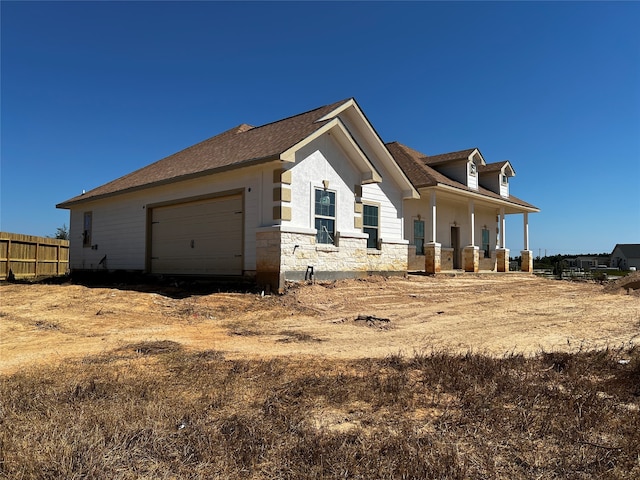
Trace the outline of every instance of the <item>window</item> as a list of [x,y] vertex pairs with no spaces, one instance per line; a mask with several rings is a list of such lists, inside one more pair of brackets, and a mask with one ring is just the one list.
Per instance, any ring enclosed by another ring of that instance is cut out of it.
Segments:
[[324,244],[333,244],[335,236],[335,192],[319,189],[315,189],[315,227],[317,231],[316,236],[316,242]]
[[501,181],[503,185],[507,185],[508,183],[508,179],[507,175],[502,174],[501,177]]
[[92,241],[92,212],[85,212],[83,222],[83,247],[91,247]]
[[471,163],[470,166],[470,175],[472,176],[476,176],[477,168],[477,167],[475,163]]
[[490,246],[490,233],[488,229],[487,228],[483,228],[482,233],[482,249],[484,252],[484,258],[489,258],[491,257]]
[[425,226],[424,221],[418,220],[414,220],[414,243],[416,247],[416,255],[424,255],[424,230]]
[[367,241],[367,248],[378,248],[378,242],[379,234],[378,236],[379,224],[378,213],[379,209],[378,206],[368,205],[364,204],[363,207],[363,229],[364,233],[368,233],[369,237]]

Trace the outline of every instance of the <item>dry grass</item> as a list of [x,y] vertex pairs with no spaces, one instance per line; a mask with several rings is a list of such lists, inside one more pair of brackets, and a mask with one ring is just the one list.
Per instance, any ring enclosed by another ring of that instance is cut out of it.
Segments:
[[[542,353],[533,357],[514,354],[500,358],[442,351],[356,360],[318,358],[226,359],[223,353],[211,350],[192,352],[171,341],[136,343],[65,365],[24,369],[0,379],[0,478],[24,479],[229,478],[355,478],[364,479],[391,478],[518,478],[640,478],[640,348],[631,348],[575,353]],[[292,332],[280,332],[289,341],[316,341]]]

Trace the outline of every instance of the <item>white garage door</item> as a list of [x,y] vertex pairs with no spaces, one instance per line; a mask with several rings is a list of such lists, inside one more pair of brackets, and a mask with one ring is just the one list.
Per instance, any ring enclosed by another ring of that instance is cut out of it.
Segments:
[[242,247],[243,243],[242,234],[243,229],[242,196],[236,195],[193,202],[153,208],[152,213],[151,236],[151,273],[167,274],[236,275],[241,275],[243,268]]

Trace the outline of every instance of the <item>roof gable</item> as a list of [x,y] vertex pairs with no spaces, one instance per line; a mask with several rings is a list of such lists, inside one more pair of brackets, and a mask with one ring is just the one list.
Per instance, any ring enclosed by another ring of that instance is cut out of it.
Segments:
[[398,164],[404,171],[416,188],[422,188],[442,186],[453,188],[508,202],[535,211],[539,210],[536,207],[512,195],[506,198],[492,191],[480,186],[477,190],[454,180],[439,172],[428,161],[437,157],[436,165],[467,159],[476,152],[480,154],[477,148],[433,156],[429,156],[396,142],[387,143],[387,147]]
[[478,170],[479,174],[502,173],[510,177],[515,176],[515,171],[509,161],[505,159],[505,161],[491,163],[483,165],[478,166]]
[[626,258],[640,258],[640,244],[618,244],[614,247],[614,251],[618,248]]

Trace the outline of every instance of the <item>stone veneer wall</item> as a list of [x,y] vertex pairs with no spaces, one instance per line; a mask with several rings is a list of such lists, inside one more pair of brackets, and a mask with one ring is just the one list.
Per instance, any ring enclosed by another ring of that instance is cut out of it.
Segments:
[[484,251],[481,250],[479,253],[479,269],[482,271],[496,271],[496,255],[494,250],[491,250],[491,258],[484,258]]
[[342,236],[337,239],[337,245],[316,244],[315,234],[269,230],[257,232],[257,268],[256,279],[259,284],[268,285],[282,292],[286,280],[298,281],[304,280],[310,266],[313,267],[314,279],[321,280],[361,277],[378,272],[382,274],[405,274],[408,266],[407,254],[408,248],[407,243],[382,243],[380,250],[366,249],[366,239],[361,236]]
[[453,270],[453,257],[454,249],[447,247],[441,247],[441,270]]
[[415,245],[409,245],[408,252],[408,271],[425,271],[425,255],[416,255],[416,249]]

